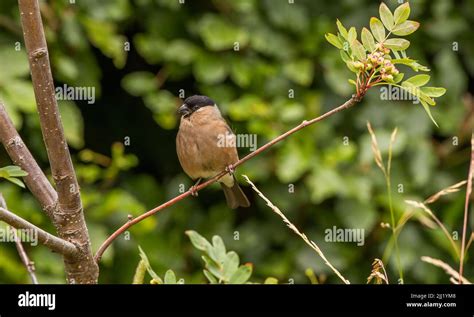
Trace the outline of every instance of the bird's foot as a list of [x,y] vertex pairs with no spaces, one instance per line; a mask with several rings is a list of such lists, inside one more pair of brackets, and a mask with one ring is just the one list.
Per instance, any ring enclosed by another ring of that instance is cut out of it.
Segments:
[[198,193],[197,188],[200,183],[202,179],[200,177],[197,182],[192,186],[191,186],[189,190],[192,196],[194,197],[198,197]]
[[233,175],[235,171],[235,168],[233,164],[228,165],[225,169],[225,171],[229,173],[231,175]]
[[194,185],[192,186],[191,186],[189,190],[192,196],[194,197],[198,197],[198,194],[197,187],[198,186]]

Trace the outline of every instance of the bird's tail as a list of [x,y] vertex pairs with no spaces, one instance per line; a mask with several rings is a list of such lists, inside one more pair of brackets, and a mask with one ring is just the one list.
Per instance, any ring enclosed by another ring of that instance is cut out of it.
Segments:
[[239,207],[249,207],[250,203],[248,199],[244,193],[235,179],[234,178],[234,183],[232,187],[229,187],[222,183],[221,184],[222,187],[226,198],[227,203],[230,208],[235,209]]

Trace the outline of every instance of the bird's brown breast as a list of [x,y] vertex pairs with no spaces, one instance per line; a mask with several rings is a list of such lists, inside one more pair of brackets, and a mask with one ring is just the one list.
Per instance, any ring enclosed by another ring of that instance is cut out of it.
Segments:
[[[236,147],[228,142],[222,142],[230,139],[235,141],[235,136],[217,109],[213,106],[204,107],[193,113],[188,117],[182,117],[176,141],[178,158],[184,171],[193,179],[202,178],[208,178],[214,176],[229,165],[238,161],[238,156]],[[231,182],[230,187],[233,183],[233,178],[228,180],[224,179],[224,183]]]

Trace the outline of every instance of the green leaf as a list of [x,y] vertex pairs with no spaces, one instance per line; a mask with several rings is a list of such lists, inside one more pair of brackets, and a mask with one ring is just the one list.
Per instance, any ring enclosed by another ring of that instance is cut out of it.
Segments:
[[394,19],[395,23],[397,26],[407,20],[410,14],[410,6],[408,2],[406,2],[398,7],[395,11],[394,14]]
[[28,173],[20,168],[20,167],[13,165],[9,165],[11,166],[6,166],[2,168],[0,168],[0,177],[23,177],[28,175]]
[[164,279],[164,283],[167,284],[177,284],[176,277],[175,273],[171,270],[170,269],[166,271]]
[[347,63],[347,62],[351,61],[351,59],[347,52],[346,52],[342,50],[340,52],[341,59],[345,62]]
[[348,36],[348,33],[346,29],[343,25],[338,19],[336,23],[339,31],[339,32],[343,38],[347,40]]
[[160,277],[155,273],[153,269],[152,269],[147,256],[141,247],[139,245],[139,254],[145,265],[147,270],[151,277],[155,280],[160,284],[162,284],[163,283]]
[[422,100],[420,100],[420,101],[422,105],[429,117],[436,126],[439,127],[437,123],[431,113],[430,108],[426,102]]
[[211,284],[219,284],[218,280],[207,270],[203,270],[203,272],[204,274]]
[[421,70],[422,71],[429,71],[431,70],[427,67],[420,64],[415,60],[413,60],[409,58],[397,58],[391,60],[392,64],[400,64],[408,66],[417,72]]
[[22,180],[21,180],[17,178],[10,177],[6,177],[5,179],[15,184],[20,187],[25,188],[25,186]]
[[445,94],[446,93],[446,89],[441,87],[423,87],[419,89],[425,94],[430,97],[439,97]]
[[379,13],[382,21],[385,27],[390,31],[393,29],[394,25],[394,18],[392,13],[385,3],[382,2],[380,5],[379,9]]
[[237,270],[239,266],[240,259],[237,253],[233,251],[230,251],[227,255],[223,265],[224,266],[223,273],[224,276],[226,280],[230,280],[230,279]]
[[350,46],[351,45],[352,47],[353,42],[356,40],[357,36],[357,32],[355,28],[356,27],[351,27],[349,30],[347,40]]
[[385,39],[385,29],[382,23],[378,18],[374,17],[373,16],[370,20],[370,28],[373,34],[373,35],[378,42],[383,42]]
[[374,38],[372,34],[368,29],[364,27],[362,30],[361,35],[362,42],[365,48],[368,52],[372,52],[375,51],[375,43]]
[[326,40],[334,46],[339,49],[341,49],[343,48],[343,44],[336,35],[332,34],[333,33],[329,33],[325,35]]
[[243,284],[247,282],[250,277],[252,273],[252,265],[250,264],[247,264],[240,266],[237,271],[233,274],[229,282],[231,284]]
[[394,83],[398,84],[399,83],[403,80],[404,76],[404,73],[399,73],[393,77],[395,78],[393,79]]
[[405,50],[410,46],[410,42],[408,40],[399,38],[392,38],[394,39],[389,39],[384,42],[384,46],[385,46],[391,49],[400,50]]
[[406,21],[396,26],[392,31],[392,33],[398,36],[405,36],[411,34],[417,30],[419,28],[420,24],[419,22],[413,21]]
[[209,256],[203,255],[202,258],[205,263],[205,266],[207,270],[209,270],[210,273],[220,280],[224,280],[224,277],[222,267],[212,259]]
[[141,96],[146,94],[157,89],[158,83],[156,77],[156,75],[150,72],[142,71],[135,72],[129,73],[122,79],[121,84],[124,89],[129,93],[134,96]]
[[269,277],[265,279],[264,284],[278,284],[278,279],[277,279],[273,277]]
[[191,242],[195,248],[202,251],[207,252],[212,248],[211,244],[203,237],[198,233],[197,232],[192,230],[189,230],[184,233],[189,237]]
[[425,74],[419,74],[421,75],[416,75],[406,80],[405,82],[407,82],[411,84],[416,87],[419,87],[424,85],[429,82],[430,78],[430,76]]
[[351,48],[354,56],[360,61],[362,61],[366,59],[366,52],[364,46],[357,40],[355,40],[352,45]]
[[223,241],[221,237],[216,235],[212,238],[213,247],[215,252],[216,258],[220,263],[224,262],[226,258],[226,249]]

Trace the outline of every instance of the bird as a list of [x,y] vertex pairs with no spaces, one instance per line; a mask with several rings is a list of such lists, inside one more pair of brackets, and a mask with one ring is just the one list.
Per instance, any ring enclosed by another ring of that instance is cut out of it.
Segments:
[[210,178],[215,176],[225,170],[230,171],[219,179],[222,188],[228,205],[231,209],[235,209],[239,207],[249,207],[250,203],[248,199],[237,182],[233,174],[233,166],[239,159],[236,147],[236,136],[222,116],[217,105],[211,98],[201,95],[194,95],[185,99],[183,104],[179,107],[178,112],[181,116],[180,123],[176,139],[176,149],[179,161],[185,173],[193,180],[197,180],[196,184],[190,188],[192,196],[197,196],[196,187],[202,179]]

